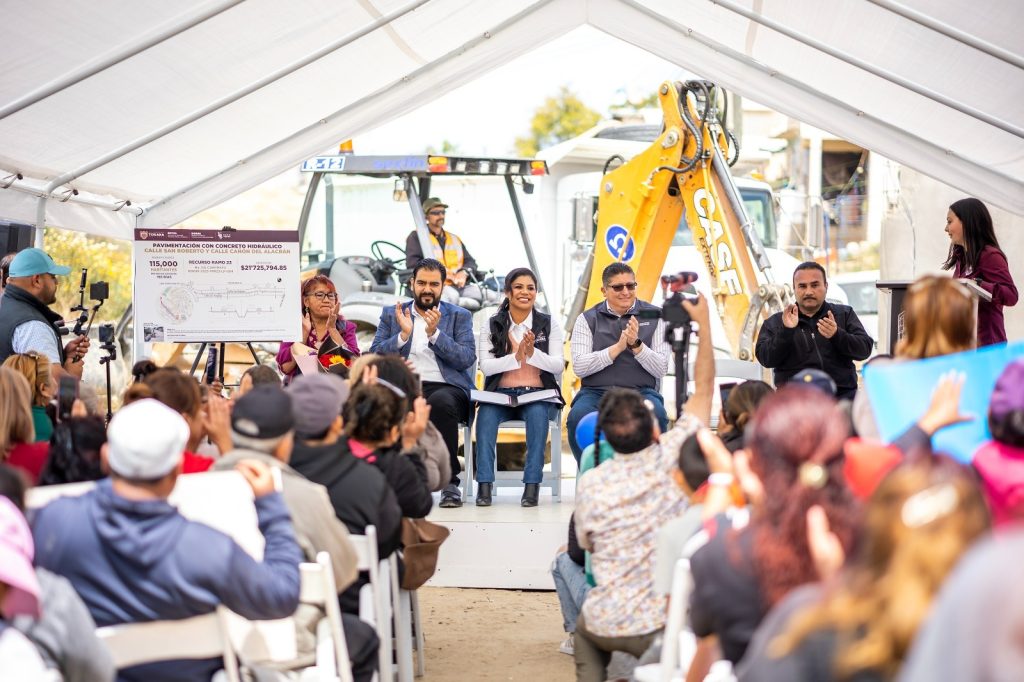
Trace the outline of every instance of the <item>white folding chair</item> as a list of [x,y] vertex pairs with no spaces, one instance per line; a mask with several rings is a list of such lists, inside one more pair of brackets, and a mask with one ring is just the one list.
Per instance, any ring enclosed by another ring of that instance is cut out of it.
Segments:
[[414,645],[416,657],[416,662],[415,677],[423,677],[425,674],[425,640],[422,628],[421,613],[418,601],[418,591],[408,591],[409,603],[414,631]]
[[108,647],[117,669],[165,660],[213,658],[219,656],[223,658],[225,676],[229,682],[240,682],[238,664],[227,631],[227,608],[219,607],[213,613],[180,620],[133,623],[101,627],[96,630],[97,637]]
[[376,528],[372,524],[366,527],[364,535],[349,535],[356,550],[358,571],[368,571],[372,613],[368,612],[363,601],[360,601],[360,618],[375,627],[379,640],[379,679],[389,682],[393,681],[392,647],[390,595],[388,584],[390,571],[388,562],[379,560]]
[[[561,410],[558,410],[549,424],[550,454],[551,458],[550,471],[543,471],[540,487],[550,489],[554,502],[561,502]],[[473,432],[469,425],[463,425],[465,461],[464,503],[468,503],[472,490],[475,467]],[[494,487],[522,487],[522,471],[495,471]],[[521,420],[511,420],[500,423],[499,429],[517,429],[525,432],[525,422]],[[495,457],[495,467],[497,467],[497,457]]]
[[692,579],[688,559],[679,559],[675,565],[665,628],[663,635],[660,662],[642,666],[634,671],[635,678],[643,682],[674,682],[684,679],[696,650],[696,641],[692,633],[684,629],[684,625],[692,589]]
[[399,582],[397,553],[393,553],[389,559],[390,586],[391,602],[394,615],[395,639],[394,644],[396,653],[398,682],[411,682],[414,676],[413,663],[413,627],[410,601],[408,592],[400,588]]
[[325,609],[326,617],[317,624],[316,665],[319,680],[334,682],[337,678],[342,682],[353,682],[351,664],[345,638],[338,598],[338,592],[334,578],[330,555],[326,552],[319,552],[316,563],[300,563],[301,586],[300,591],[300,602]]

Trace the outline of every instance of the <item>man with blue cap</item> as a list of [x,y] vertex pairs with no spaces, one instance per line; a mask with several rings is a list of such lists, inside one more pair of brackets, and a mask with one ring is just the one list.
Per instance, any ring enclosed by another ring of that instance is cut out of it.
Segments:
[[17,253],[10,264],[8,281],[0,303],[0,364],[10,355],[34,350],[47,356],[53,364],[77,378],[81,378],[84,365],[82,360],[89,349],[88,337],[80,336],[62,346],[60,330],[64,327],[63,318],[48,307],[56,301],[57,277],[69,275],[71,267],[57,265],[45,251],[37,248],[27,248]]

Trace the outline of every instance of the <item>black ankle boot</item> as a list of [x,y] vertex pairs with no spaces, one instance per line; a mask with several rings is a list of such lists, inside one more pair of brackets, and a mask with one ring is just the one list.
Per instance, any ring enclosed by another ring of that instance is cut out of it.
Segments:
[[492,502],[492,483],[488,483],[478,483],[478,490],[476,500],[476,506],[491,506]]
[[521,499],[521,507],[535,507],[538,505],[539,491],[539,484],[535,483],[525,484],[526,485]]

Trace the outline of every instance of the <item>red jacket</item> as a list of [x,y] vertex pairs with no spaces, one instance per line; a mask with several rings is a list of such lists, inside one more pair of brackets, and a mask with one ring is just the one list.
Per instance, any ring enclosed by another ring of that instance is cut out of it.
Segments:
[[978,347],[1007,341],[1004,322],[1003,307],[1012,307],[1018,302],[1018,292],[1009,271],[1007,260],[1003,252],[994,246],[990,245],[985,247],[979,256],[977,268],[965,271],[963,264],[958,261],[954,269],[954,278],[981,279],[980,286],[992,295],[992,302],[978,301]]

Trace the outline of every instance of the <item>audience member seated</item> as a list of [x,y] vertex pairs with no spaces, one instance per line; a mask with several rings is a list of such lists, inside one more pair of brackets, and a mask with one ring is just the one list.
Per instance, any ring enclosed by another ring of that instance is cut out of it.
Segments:
[[[350,382],[353,389],[362,384],[364,370],[374,367],[379,378],[390,383],[406,393],[406,408],[411,414],[418,398],[423,397],[419,378],[410,368],[407,361],[397,356],[366,354],[358,359],[351,369]],[[426,472],[428,489],[432,492],[441,491],[451,479],[451,467],[447,445],[434,423],[428,421],[426,428],[417,440],[413,449],[422,461]],[[350,438],[349,447],[356,456],[363,457],[371,452]]]
[[[975,308],[972,296],[963,284],[944,276],[925,275],[919,278],[907,289],[902,316],[905,334],[896,345],[894,358],[873,358],[872,363],[883,364],[887,362],[923,359],[967,351],[975,348]],[[861,390],[853,402],[853,427],[858,436],[879,440],[879,435],[867,392]]]
[[980,477],[992,513],[994,525],[1001,528],[1024,518],[1024,358],[1008,364],[997,381],[990,400],[988,419],[992,440],[984,445],[974,454],[973,465]]
[[143,359],[136,362],[133,366],[131,372],[132,372],[133,382],[138,382],[142,381],[150,374],[160,368],[150,359]]
[[39,601],[40,588],[32,566],[33,550],[32,536],[27,524],[14,504],[6,498],[0,498],[0,665],[5,679],[54,681],[60,677],[48,672],[39,652],[30,640],[12,626],[11,621],[17,616],[39,617],[41,613]]
[[7,367],[0,367],[0,458],[8,464],[27,473],[33,484],[37,481],[46,461],[49,448],[48,443],[34,443],[34,430],[32,410],[32,390],[25,377],[16,371]]
[[341,378],[325,375],[300,375],[287,389],[292,399],[295,417],[295,440],[290,463],[293,469],[310,480],[325,487],[336,515],[345,525],[350,533],[362,535],[369,524],[377,528],[379,557],[386,558],[399,547],[401,537],[401,512],[396,497],[383,473],[371,465],[353,456],[342,444],[343,430],[342,408],[348,397],[349,387]]
[[[248,620],[273,619],[290,616],[298,606],[300,549],[296,543],[288,511],[280,494],[275,492],[272,471],[262,462],[246,460],[236,467],[252,487],[260,529],[265,539],[263,562],[257,562],[229,537],[205,525],[186,520],[166,501],[182,469],[182,452],[190,436],[190,427],[177,411],[153,399],[143,399],[123,407],[112,419],[102,457],[112,476],[81,497],[61,497],[35,513],[34,531],[38,565],[67,577],[99,625],[183,618],[210,613],[221,603]],[[208,679],[223,663],[219,659],[170,661],[120,670],[120,680],[148,680]]]
[[259,364],[250,367],[244,372],[239,381],[238,387],[232,392],[231,396],[232,402],[236,401],[257,386],[268,385],[282,387],[282,379],[275,369],[267,365]]
[[[337,588],[342,591],[356,580],[357,555],[346,528],[337,518],[324,487],[308,480],[288,465],[293,445],[295,419],[292,401],[288,394],[278,386],[263,384],[250,390],[234,404],[231,415],[231,437],[235,448],[215,463],[214,470],[231,470],[245,460],[255,460],[282,471],[282,495],[293,521],[296,537],[307,561],[315,561],[318,552],[325,551],[331,555]],[[378,641],[374,629],[353,615],[343,613],[343,626],[355,679],[368,681],[376,670]],[[318,608],[302,606],[296,613],[299,658],[287,667],[293,668],[312,665],[315,660],[316,626],[322,615]]]
[[97,480],[106,477],[101,465],[101,448],[107,442],[106,429],[102,417],[87,416],[74,417],[58,423],[55,427],[49,450],[49,456],[40,477],[38,484],[43,486]]
[[[775,607],[759,628],[737,673],[742,682],[826,682],[830,680],[894,680],[917,630],[929,615],[932,600],[962,554],[989,528],[988,515],[983,497],[967,468],[941,456],[932,462],[906,463],[890,473],[875,492],[866,507],[857,550],[833,582],[808,585],[793,591]],[[844,554],[817,508],[818,522],[808,515],[808,542],[819,571],[826,580],[842,563]],[[981,679],[938,675],[935,679]]]
[[53,423],[47,412],[47,407],[53,400],[56,394],[56,381],[51,372],[50,361],[46,356],[35,351],[30,351],[23,354],[13,354],[4,361],[3,366],[11,368],[24,376],[32,389],[32,413],[36,442],[49,441],[53,432]]
[[732,388],[728,393],[728,397],[722,406],[719,421],[718,434],[723,443],[730,452],[734,452],[742,447],[745,429],[747,424],[753,416],[758,406],[764,398],[773,393],[774,389],[768,384],[762,381],[753,380],[740,383]]
[[[89,682],[114,680],[115,671],[109,651],[95,636],[95,624],[84,604],[67,580],[42,568],[34,568],[38,589],[39,614],[16,615],[8,621],[31,641],[47,669],[58,671],[63,682]],[[10,501],[16,510],[0,502],[0,565],[9,571],[17,567],[17,559],[8,553],[13,544],[19,544],[18,537],[32,549],[31,533],[23,518],[25,489],[24,480],[15,470],[0,464],[0,497]],[[6,674],[14,675],[14,669],[4,664],[0,665]],[[4,569],[0,567],[0,582],[7,583],[2,574]],[[9,679],[38,679],[14,676]],[[26,570],[21,577],[29,578]],[[5,611],[4,618],[11,618]]]
[[151,372],[142,381],[131,385],[125,393],[124,401],[126,405],[141,399],[153,398],[176,410],[184,419],[189,426],[190,434],[183,457],[183,474],[206,472],[213,464],[213,459],[196,453],[203,439],[209,437],[222,455],[232,449],[228,404],[225,400],[215,395],[209,395],[204,409],[201,388],[195,379],[175,368],[165,367]]
[[563,628],[568,637],[559,646],[559,652],[569,655],[575,655],[575,636],[577,620],[587,595],[592,587],[585,569],[586,561],[586,553],[579,544],[575,529],[575,515],[570,517],[568,532],[568,542],[557,553],[550,569],[558,598],[563,621]]
[[1024,583],[1020,579],[1020,557],[1024,555],[1024,527],[1017,527],[979,541],[965,554],[945,581],[918,632],[899,675],[900,682],[933,682],[937,680],[973,680],[1002,681],[1015,680],[1024,668],[1024,645],[1020,636],[1024,629]]
[[430,409],[424,398],[417,398],[412,416],[406,409],[406,394],[389,382],[372,377],[354,390],[344,406],[343,415],[347,437],[341,440],[342,451],[356,456],[352,443],[357,443],[363,459],[377,468],[384,474],[396,497],[404,517],[421,519],[429,514],[433,501],[427,486],[426,472],[422,461],[415,451],[417,438],[425,429]]
[[[760,482],[753,485],[745,469],[746,452],[737,452],[737,473],[754,508],[749,525],[736,531],[720,517],[709,529],[713,537],[690,559],[693,582],[690,617],[693,630],[700,640],[689,679],[701,679],[712,661],[722,656],[735,665],[743,656],[752,635],[767,611],[793,589],[817,579],[807,544],[805,518],[810,506],[822,506],[844,550],[849,551],[857,518],[857,506],[843,479],[843,445],[849,433],[849,422],[835,401],[815,389],[790,384],[764,399],[745,431],[752,472]],[[704,516],[713,510],[712,494],[729,499],[730,475],[709,491]],[[725,467],[705,449],[712,475],[729,472],[728,462]]]

